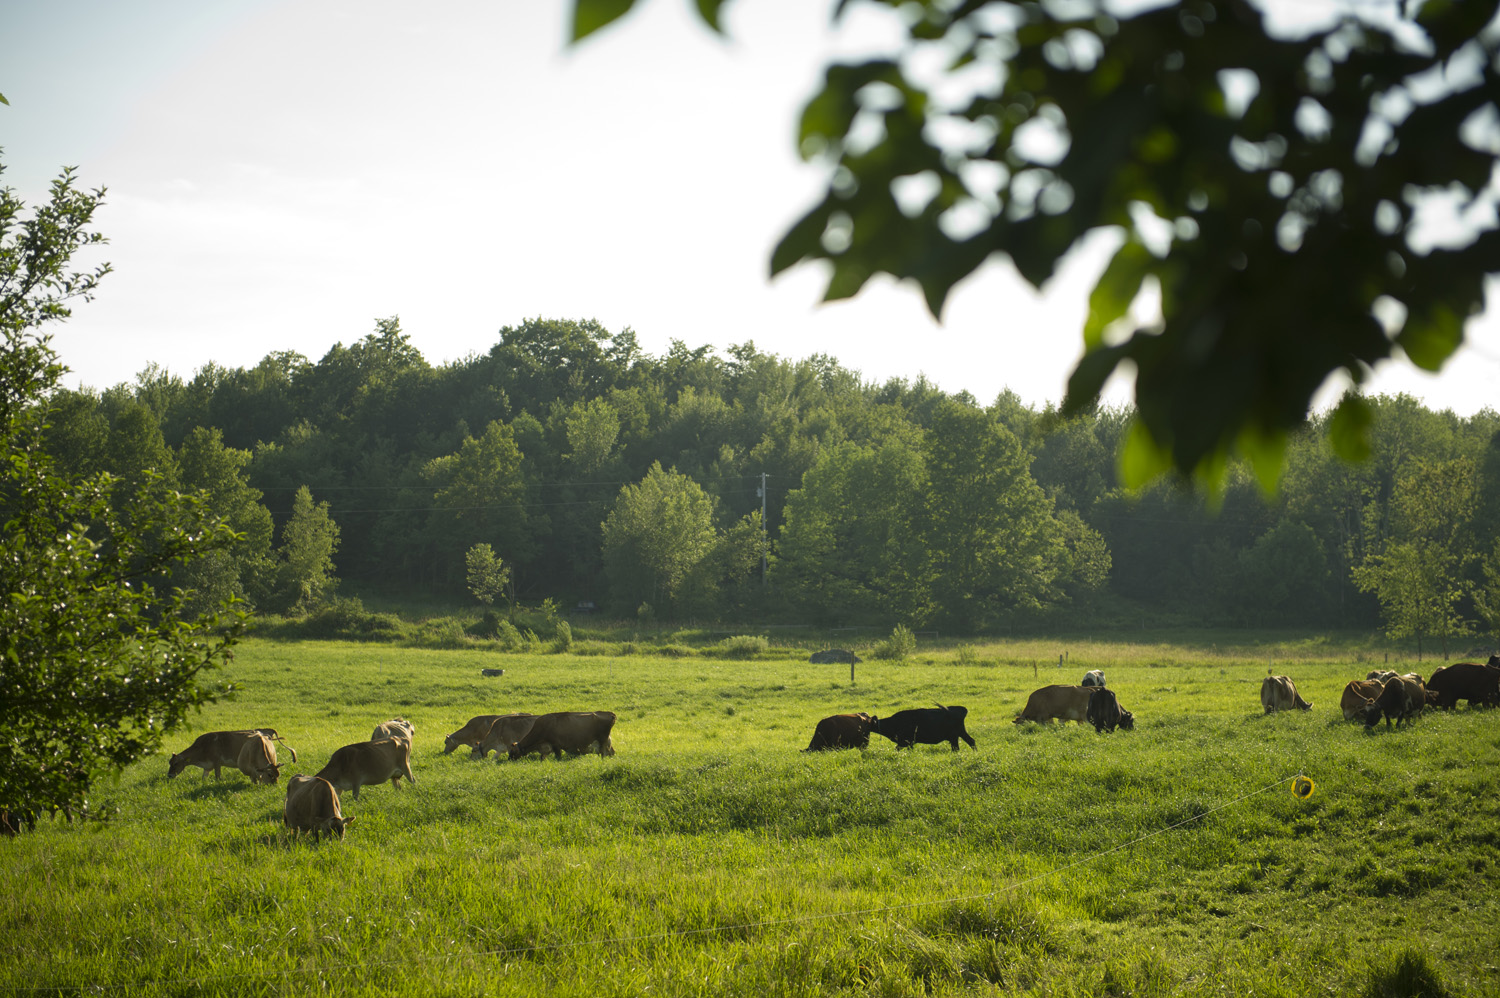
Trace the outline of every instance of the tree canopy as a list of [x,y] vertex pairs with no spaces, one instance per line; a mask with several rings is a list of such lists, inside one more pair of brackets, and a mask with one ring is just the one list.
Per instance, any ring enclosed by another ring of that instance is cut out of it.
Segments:
[[[1125,15],[1100,0],[1047,3],[992,0],[868,0],[899,9],[907,37],[899,55],[832,65],[800,117],[801,151],[830,167],[826,194],[787,232],[772,254],[772,274],[808,260],[828,265],[827,299],[852,297],[877,273],[913,280],[938,317],[953,286],[996,253],[1007,255],[1025,279],[1040,287],[1085,235],[1105,228],[1118,234],[1118,247],[1092,292],[1081,357],[1069,379],[1068,413],[1086,411],[1116,369],[1134,370],[1137,422],[1121,453],[1126,482],[1137,485],[1172,467],[1221,483],[1230,455],[1246,456],[1268,485],[1281,470],[1289,432],[1306,422],[1315,392],[1338,371],[1360,386],[1376,363],[1399,353],[1421,368],[1437,371],[1464,340],[1464,322],[1483,308],[1485,276],[1500,269],[1492,180],[1497,152],[1496,0],[1426,0],[1381,23],[1355,15],[1294,37],[1273,35],[1261,10],[1247,0],[1182,0]],[[1330,421],[1330,439],[1345,456],[1367,453],[1370,410],[1351,394]],[[574,38],[583,37],[628,12],[636,0],[574,0]],[[1462,219],[1461,233],[1435,233],[1423,218],[1436,205]],[[1153,288],[1160,295],[1160,319],[1137,322],[1131,307]],[[719,31],[722,0],[697,0],[701,19]]]
[[209,510],[203,497],[178,493],[154,467],[130,464],[140,440],[161,437],[157,420],[143,409],[126,424],[139,431],[130,442],[115,440],[128,478],[97,472],[75,477],[61,473],[44,445],[50,399],[64,370],[39,327],[68,317],[72,301],[89,299],[109,266],[71,272],[73,254],[104,241],[90,226],[104,192],[78,190],[70,170],[52,183],[49,201],[29,213],[10,188],[0,188],[0,536],[0,812],[8,812],[8,829],[44,810],[81,810],[93,780],[159,748],[164,736],[182,723],[188,710],[213,699],[218,692],[203,675],[222,661],[235,636],[238,620],[220,618],[223,602],[194,613],[191,594],[173,583],[177,572],[208,553],[227,550],[237,539]]

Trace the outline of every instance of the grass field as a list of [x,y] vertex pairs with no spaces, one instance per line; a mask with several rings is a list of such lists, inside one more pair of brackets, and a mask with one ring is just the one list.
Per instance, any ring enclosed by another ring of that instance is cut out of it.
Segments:
[[[315,773],[333,751],[398,713],[415,722],[414,788],[369,787],[343,807],[355,820],[342,843],[292,839],[280,825],[284,786],[254,787],[237,772],[203,782],[195,769],[168,781],[164,756],[144,761],[92,795],[99,822],[50,823],[0,846],[0,991],[21,995],[860,995],[1500,995],[1500,798],[1500,712],[1462,709],[1424,716],[1408,729],[1368,732],[1342,721],[1336,701],[1345,682],[1377,666],[1368,650],[1327,641],[1258,645],[1003,642],[857,666],[809,666],[803,652],[737,662],[700,658],[494,654],[260,639],[242,645],[226,673],[244,692],[195,718],[194,730],[275,726],[300,755],[282,771]],[[613,709],[617,756],[498,764],[442,754],[442,737],[476,713]],[[868,752],[800,753],[820,716],[858,709],[880,714],[936,702],[966,705],[978,751],[925,747],[900,752],[877,736]],[[1091,728],[1012,724],[1029,691],[1051,682],[1075,682],[1087,668],[1104,668],[1137,730],[1097,736]],[[1294,677],[1313,712],[1262,716],[1257,692],[1269,665]],[[1294,798],[1288,779],[1302,771],[1317,783],[1311,799]]]

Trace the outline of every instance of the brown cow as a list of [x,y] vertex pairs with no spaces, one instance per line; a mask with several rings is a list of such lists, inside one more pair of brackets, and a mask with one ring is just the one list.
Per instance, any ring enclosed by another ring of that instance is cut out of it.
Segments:
[[538,715],[523,712],[497,716],[480,743],[474,746],[470,756],[475,759],[485,759],[492,750],[496,753],[497,762],[501,760],[501,752],[508,752],[509,746],[523,737],[529,732]]
[[476,750],[483,741],[495,720],[504,715],[491,714],[474,716],[458,730],[446,736],[444,742],[444,754],[450,754],[461,745],[467,745]]
[[274,744],[262,734],[254,733],[244,742],[237,759],[237,768],[255,784],[274,784],[278,782],[280,769]]
[[298,774],[289,780],[284,808],[284,824],[295,833],[303,831],[310,832],[315,839],[325,834],[343,839],[346,828],[355,818],[342,818],[338,793],[326,779]]
[[1375,727],[1383,716],[1389,729],[1393,717],[1398,728],[1403,720],[1409,720],[1422,712],[1426,703],[1426,689],[1420,678],[1413,673],[1386,680],[1379,694],[1366,709],[1365,722],[1367,729]]
[[377,741],[400,737],[414,742],[415,729],[413,724],[400,716],[377,725],[373,730],[370,741]]
[[[240,753],[246,743],[254,736],[262,736],[270,741],[286,745],[275,729],[268,728],[207,732],[202,734],[186,749],[169,757],[168,777],[173,778],[189,766],[200,766],[205,780],[211,768],[217,780],[220,776],[220,766],[239,768]],[[286,746],[294,763],[297,759],[295,751],[290,746]]]
[[588,712],[555,712],[538,716],[526,734],[509,746],[508,759],[515,760],[536,751],[544,759],[553,752],[569,751],[576,754],[588,751],[597,743],[599,755],[610,756],[615,754],[610,735],[617,716],[609,711]]
[[1281,710],[1299,709],[1304,711],[1312,708],[1312,703],[1302,699],[1293,682],[1288,676],[1268,676],[1262,681],[1261,694],[1261,702],[1266,714]]
[[1500,705],[1500,668],[1474,663],[1456,663],[1436,670],[1426,684],[1429,694],[1437,694],[1433,700],[1434,704],[1445,709],[1455,707],[1458,700],[1463,699],[1470,705]]
[[341,790],[353,790],[354,799],[358,801],[360,786],[378,784],[389,778],[394,788],[399,789],[399,780],[403,775],[411,784],[416,782],[410,766],[411,742],[403,737],[376,741],[358,742],[343,746],[334,752],[329,761],[316,775]]
[[868,748],[869,738],[877,723],[877,718],[863,712],[834,715],[824,718],[817,723],[811,742],[804,752],[846,748],[857,748],[863,751]]
[[1377,680],[1353,680],[1346,685],[1341,698],[1341,708],[1345,721],[1351,721],[1362,716],[1381,691],[1384,682]]
[[1086,721],[1088,704],[1095,687],[1056,685],[1049,685],[1031,693],[1023,710],[1013,721],[1017,724],[1029,721],[1051,724],[1054,719],[1064,721],[1075,721],[1081,724]]

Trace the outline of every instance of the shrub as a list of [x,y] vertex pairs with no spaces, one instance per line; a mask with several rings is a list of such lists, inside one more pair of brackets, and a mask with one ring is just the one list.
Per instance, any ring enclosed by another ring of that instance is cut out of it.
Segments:
[[469,639],[462,624],[458,620],[445,617],[424,621],[408,639],[408,644],[417,647],[440,649],[453,649],[465,647],[469,644]]
[[967,666],[977,664],[979,660],[976,649],[971,645],[966,644],[960,646],[956,649],[955,660],[957,664]]
[[515,651],[521,649],[525,644],[521,634],[514,624],[510,620],[501,619],[496,628],[495,638],[500,644],[504,651]]
[[666,644],[652,649],[652,653],[661,657],[672,658],[682,658],[695,656],[696,652],[693,648],[684,645],[674,644]]
[[573,638],[569,622],[565,620],[559,620],[555,622],[554,636],[552,642],[552,651],[560,653],[570,651],[573,644]]
[[503,619],[498,612],[492,609],[486,609],[480,620],[470,624],[466,629],[467,633],[475,637],[493,639],[498,637],[499,629]]
[[763,636],[738,635],[727,638],[720,642],[717,648],[717,653],[725,659],[752,659],[758,654],[769,650],[769,640]]
[[291,628],[299,636],[311,638],[334,638],[356,640],[393,640],[404,636],[405,626],[395,615],[367,613],[359,597],[340,597],[336,596]]
[[875,646],[871,653],[874,658],[898,661],[903,661],[912,655],[916,649],[916,640],[914,634],[903,624],[898,624],[893,630],[889,638]]

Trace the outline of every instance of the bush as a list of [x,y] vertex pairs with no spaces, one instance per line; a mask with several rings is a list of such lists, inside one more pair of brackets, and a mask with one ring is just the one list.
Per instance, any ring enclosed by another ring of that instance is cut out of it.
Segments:
[[498,612],[492,609],[486,609],[481,619],[469,625],[466,630],[469,635],[480,638],[494,639],[498,637],[499,629],[503,619]]
[[759,636],[739,635],[724,639],[717,647],[717,653],[722,657],[728,659],[753,659],[758,654],[769,650],[769,641],[765,636]]
[[357,640],[395,640],[404,636],[406,628],[399,618],[390,614],[374,614],[366,612],[359,597],[340,597],[336,596],[317,610],[289,628],[296,637]]
[[552,651],[560,653],[570,651],[573,644],[573,640],[570,623],[565,620],[558,620],[555,624],[555,631],[552,643]]
[[871,653],[873,658],[897,661],[904,661],[916,651],[916,639],[911,630],[902,624],[898,624],[893,630],[889,638],[875,646]]
[[525,642],[516,626],[510,620],[502,619],[497,623],[495,638],[500,644],[504,651],[517,651],[524,647]]
[[439,649],[453,649],[467,647],[470,640],[459,620],[445,617],[424,621],[408,639],[408,644],[415,647]]

